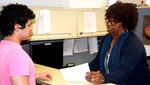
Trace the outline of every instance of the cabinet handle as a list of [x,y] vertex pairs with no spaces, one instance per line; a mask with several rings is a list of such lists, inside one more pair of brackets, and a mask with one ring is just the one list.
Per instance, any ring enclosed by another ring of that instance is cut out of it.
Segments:
[[107,32],[107,30],[103,30],[105,31],[101,31],[91,32],[80,32],[80,35],[86,34],[90,34],[100,32]]

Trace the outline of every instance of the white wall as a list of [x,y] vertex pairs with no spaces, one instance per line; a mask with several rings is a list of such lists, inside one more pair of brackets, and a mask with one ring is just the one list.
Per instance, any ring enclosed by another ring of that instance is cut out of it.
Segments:
[[11,3],[20,3],[25,4],[29,6],[33,6],[48,7],[65,7],[80,8],[97,8],[103,6],[107,6],[108,4],[108,0],[0,0],[0,5],[5,5]]
[[70,0],[70,7],[75,8],[99,8],[104,6],[108,6],[108,4],[109,0]]
[[0,5],[5,5],[11,3],[18,3],[25,4],[29,6],[34,6],[47,7],[68,7],[69,5],[69,0],[0,0]]
[[[117,1],[128,2],[134,3],[138,5],[140,4],[141,0],[0,0],[0,5],[5,5],[11,3],[20,3],[25,4],[29,6],[33,6],[48,7],[64,7],[79,8],[97,8],[105,6],[108,6],[112,4]],[[147,0],[144,0],[145,3]]]

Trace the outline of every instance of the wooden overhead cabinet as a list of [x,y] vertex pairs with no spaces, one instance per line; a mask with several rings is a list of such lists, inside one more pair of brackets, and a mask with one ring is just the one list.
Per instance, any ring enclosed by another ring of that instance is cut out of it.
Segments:
[[[36,30],[40,29],[38,28],[39,24],[38,21],[39,23],[39,16],[38,18],[40,11],[41,10],[34,10],[36,14],[37,15],[36,20],[37,23],[35,23],[33,32],[33,36],[31,37],[31,41],[36,40],[45,40],[60,39],[72,38],[76,38],[77,36],[77,12],[73,10],[65,9],[49,9],[50,15],[50,17],[46,19],[48,19],[51,21],[48,23],[46,23],[50,25],[49,28],[45,28],[49,30],[47,33],[40,33]],[[43,29],[42,27],[41,29]]]
[[[93,9],[89,8],[87,9],[67,8],[54,8],[52,9],[33,9],[36,15],[36,22],[33,27],[33,35],[30,40],[32,41],[37,40],[45,40],[62,39],[68,39],[73,38],[88,37],[97,36],[101,36],[107,33],[106,28],[105,20],[104,19],[105,9],[97,9],[99,8]],[[41,11],[41,10],[45,10],[45,11]],[[45,14],[43,13],[45,12]],[[93,30],[94,28],[94,32]]]

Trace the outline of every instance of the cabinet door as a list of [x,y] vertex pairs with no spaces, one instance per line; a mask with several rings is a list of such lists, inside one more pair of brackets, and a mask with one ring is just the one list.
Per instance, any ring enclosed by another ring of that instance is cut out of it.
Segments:
[[[52,9],[48,10],[50,11],[50,18],[47,19],[50,19],[50,32],[48,33],[42,34],[38,34],[36,33],[37,27],[37,23],[36,23],[34,27],[33,35],[34,34],[31,38],[31,40],[45,40],[60,39],[73,38],[77,37],[77,11],[73,10],[63,9]],[[40,10],[34,10],[34,11],[38,17],[38,15],[39,15],[40,11],[39,13]],[[38,18],[37,16],[36,21],[38,22],[38,19],[37,18]]]
[[106,11],[105,10],[107,9],[98,9],[100,10],[96,10],[96,21],[97,31],[99,35],[103,35],[107,34],[107,28],[105,20],[105,15]]
[[[86,37],[97,36],[101,36],[106,34],[107,33],[106,29],[105,18],[104,14],[105,16],[105,10],[99,9],[84,9],[86,10],[82,9],[84,10],[79,10],[78,13],[78,37]],[[89,28],[89,32],[87,32],[87,31]],[[85,17],[88,16],[90,17]],[[88,18],[90,19],[85,19]],[[91,33],[90,31],[91,28]],[[86,29],[87,27],[88,29]],[[93,29],[95,30],[92,30]]]

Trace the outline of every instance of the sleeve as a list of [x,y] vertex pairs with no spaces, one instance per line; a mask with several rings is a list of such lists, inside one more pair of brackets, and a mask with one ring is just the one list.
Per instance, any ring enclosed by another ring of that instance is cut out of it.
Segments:
[[144,48],[142,43],[137,39],[139,38],[132,37],[134,38],[130,38],[127,42],[126,40],[126,43],[122,49],[121,52],[121,61],[119,67],[114,71],[108,74],[106,74],[104,75],[105,81],[106,83],[111,82],[115,83],[122,82],[128,80],[131,75],[133,74],[134,70],[136,67],[141,58],[142,57],[143,57]]
[[8,59],[9,63],[8,61],[8,67],[10,74],[10,76],[27,75],[29,75],[29,70],[30,72],[29,68],[30,70],[28,57],[30,56],[26,56],[28,55],[23,51],[24,50],[18,49],[13,51],[8,55]]
[[93,59],[89,64],[90,70],[93,71],[98,71],[100,68],[99,63],[100,65],[99,61],[100,63],[100,54],[103,42],[106,36],[106,35],[102,38],[99,48],[99,50],[95,58],[94,57],[94,61]]
[[91,71],[98,71],[99,69],[99,56],[100,58],[99,52],[101,51],[99,51],[95,59],[90,62],[89,65]]

